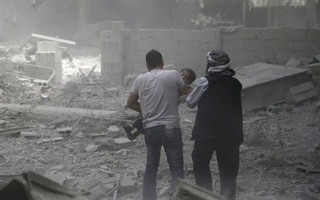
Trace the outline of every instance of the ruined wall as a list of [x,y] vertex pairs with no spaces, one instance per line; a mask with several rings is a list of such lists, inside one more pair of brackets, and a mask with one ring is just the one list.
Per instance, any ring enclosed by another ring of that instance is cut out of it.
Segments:
[[[124,67],[122,73],[124,75],[131,73],[140,73],[146,71],[145,62],[145,54],[152,48],[157,49],[163,54],[165,64],[174,64],[178,70],[187,67],[194,68],[198,76],[202,75],[206,64],[205,56],[208,51],[214,49],[221,49],[229,53],[234,66],[242,66],[258,62],[263,62],[277,64],[284,64],[291,58],[312,57],[318,53],[315,48],[320,49],[320,30],[316,29],[294,29],[285,28],[281,29],[229,29],[191,30],[124,30]],[[104,41],[104,45],[109,44]],[[106,56],[102,54],[102,59]]]

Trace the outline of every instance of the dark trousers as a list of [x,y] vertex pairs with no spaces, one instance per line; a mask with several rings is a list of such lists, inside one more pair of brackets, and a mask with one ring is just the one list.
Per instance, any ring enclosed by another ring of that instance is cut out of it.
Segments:
[[211,159],[214,152],[216,152],[220,178],[220,194],[228,200],[234,200],[236,196],[236,178],[238,173],[239,167],[239,147],[241,142],[237,140],[229,140],[201,139],[197,139],[194,144],[194,148],[192,153],[192,157],[194,168],[195,178],[196,184],[211,191],[212,191],[212,180],[210,168],[209,164]]
[[156,200],[156,180],[157,174],[160,158],[161,146],[163,145],[167,158],[167,160],[171,173],[171,181],[170,192],[172,193],[175,191],[174,182],[177,178],[184,178],[183,163],[183,145],[181,133],[181,128],[166,129],[163,125],[154,127],[150,128],[147,128],[145,132],[145,141],[147,148],[147,161],[146,166],[143,183],[143,200]]

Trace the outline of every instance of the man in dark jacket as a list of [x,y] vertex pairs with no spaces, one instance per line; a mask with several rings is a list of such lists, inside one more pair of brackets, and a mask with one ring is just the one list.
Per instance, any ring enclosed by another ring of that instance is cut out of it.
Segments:
[[216,152],[217,159],[220,177],[220,192],[222,196],[229,200],[235,199],[236,193],[236,179],[239,167],[239,146],[243,140],[242,121],[242,115],[241,96],[242,84],[234,77],[235,71],[230,68],[230,59],[227,53],[219,50],[214,50],[207,53],[207,61],[206,76],[200,78],[193,91],[187,98],[187,105],[192,108],[198,105],[198,109],[195,124],[192,133],[192,140],[195,140],[194,147],[192,154],[196,184],[212,191],[212,179],[209,166],[213,153]]

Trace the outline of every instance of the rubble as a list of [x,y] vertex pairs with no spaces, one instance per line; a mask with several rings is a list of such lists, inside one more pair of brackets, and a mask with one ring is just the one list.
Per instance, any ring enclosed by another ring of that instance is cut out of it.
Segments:
[[288,92],[286,96],[286,102],[290,104],[295,104],[300,103],[311,98],[317,97],[319,94],[318,90],[315,88],[311,82],[312,81],[308,81],[299,85],[289,88]]
[[[50,98],[42,101],[40,88],[33,86],[31,82],[19,80],[14,74],[12,69],[5,67],[0,73],[1,90],[0,107],[1,116],[0,121],[0,138],[1,142],[0,169],[3,175],[13,175],[20,174],[31,169],[52,179],[72,191],[79,188],[85,194],[76,200],[121,199],[141,199],[143,176],[146,158],[146,148],[144,144],[144,137],[138,137],[133,141],[128,140],[121,128],[124,123],[129,122],[136,116],[135,112],[122,112],[116,99],[96,94],[84,93],[78,93],[84,101],[78,102],[72,102],[71,107],[66,107],[71,97],[79,86],[81,78],[67,85],[49,86],[46,90]],[[303,78],[295,77],[300,80],[291,85],[291,80],[282,82],[286,73],[280,73],[277,81],[284,83],[290,82],[282,92],[274,92],[274,85],[255,85],[257,93],[253,95],[257,96],[266,91],[277,93],[270,96],[266,95],[259,99],[259,109],[248,109],[243,113],[245,141],[240,147],[240,167],[238,179],[238,200],[263,198],[274,199],[295,200],[310,197],[319,198],[319,161],[318,156],[320,152],[319,131],[320,127],[319,108],[319,96],[310,99],[306,98],[297,104],[290,105],[283,101],[289,91],[293,97],[310,90],[305,87],[296,90],[298,86],[312,80],[309,75],[315,76],[318,72],[317,63],[302,67]],[[185,179],[188,183],[194,184],[194,177],[191,156],[193,142],[189,140],[195,118],[196,110],[191,110],[184,105],[180,106],[181,125],[184,143]],[[162,151],[157,182],[158,194],[159,199],[169,199],[167,190],[170,185],[170,171]],[[214,195],[219,191],[219,183],[218,172],[215,156],[212,160],[212,174],[214,181]],[[90,89],[99,82],[93,72],[89,82],[84,86],[83,91]],[[68,137],[62,137],[58,132],[65,129],[72,130]],[[182,188],[184,194],[196,191],[192,188]],[[281,97],[281,102],[275,101],[269,101],[271,97]],[[318,90],[317,85],[312,81],[312,91]],[[94,64],[90,63],[87,68],[89,72]],[[0,183],[6,181],[0,175]],[[306,72],[308,79],[302,81]],[[124,91],[116,89],[120,94]],[[90,83],[95,80],[94,84]]]
[[114,141],[115,143],[118,147],[119,148],[121,149],[133,147],[136,145],[136,141],[131,141],[127,138],[115,138]]

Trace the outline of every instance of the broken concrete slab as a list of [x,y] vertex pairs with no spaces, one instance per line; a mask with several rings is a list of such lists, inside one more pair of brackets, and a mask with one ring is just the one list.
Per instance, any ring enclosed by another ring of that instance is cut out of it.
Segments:
[[63,186],[65,182],[67,179],[67,175],[63,173],[58,173],[54,174],[46,174],[45,177],[48,178],[53,181]]
[[308,81],[308,82],[303,83],[293,87],[289,88],[289,90],[286,96],[286,102],[290,104],[295,104],[300,103],[311,98],[319,96],[319,92],[317,90],[311,82],[312,81]]
[[49,115],[56,115],[58,116],[62,114],[69,115],[79,116],[98,117],[110,117],[111,114],[114,114],[118,112],[116,111],[99,110],[89,109],[77,108],[67,107],[63,107],[43,106],[38,106],[34,107],[34,105],[28,105],[12,104],[0,103],[0,109],[6,108],[10,111],[22,112],[38,114]]
[[22,130],[29,128],[30,127],[17,127],[19,128],[14,128],[2,130],[0,130],[0,136],[5,137],[19,137],[21,133]]
[[128,148],[132,147],[136,145],[136,141],[131,141],[127,138],[115,138],[114,141],[118,148],[122,149],[124,148]]
[[64,44],[71,45],[75,45],[77,44],[73,41],[63,39],[49,36],[43,35],[32,33],[31,36],[19,49],[20,50],[28,44],[32,43],[36,43],[38,41],[52,41]]
[[256,63],[251,65],[245,66],[238,69],[235,77],[239,79],[243,86],[242,95],[242,106],[244,111],[249,110],[266,107],[266,106],[278,103],[284,102],[288,89],[299,84],[306,82],[310,80],[310,76],[308,74],[309,69],[292,67],[262,63]]
[[190,183],[186,180],[180,179],[178,179],[175,184],[176,184],[176,191],[175,196],[182,200],[196,199],[203,200],[220,200],[224,199],[219,195],[215,194],[212,192],[196,185]]

